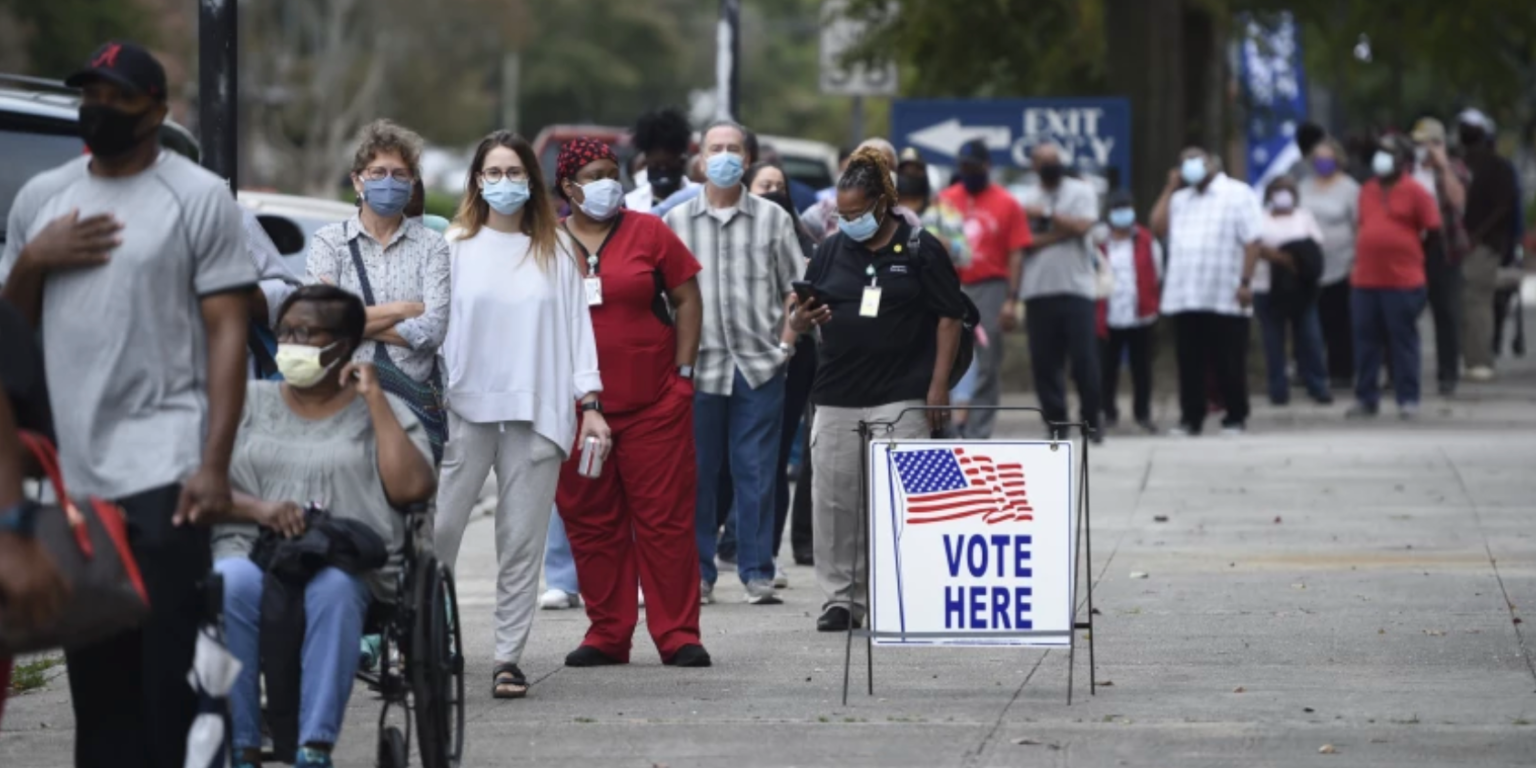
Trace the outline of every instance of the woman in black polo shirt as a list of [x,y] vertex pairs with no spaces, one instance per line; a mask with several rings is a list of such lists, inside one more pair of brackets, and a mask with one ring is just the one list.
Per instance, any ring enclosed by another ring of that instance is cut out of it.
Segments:
[[[903,410],[917,406],[948,406],[949,374],[956,355],[966,303],[949,256],[939,240],[921,230],[914,242],[911,226],[892,210],[898,201],[889,166],[878,151],[866,148],[854,153],[837,185],[838,235],[821,243],[806,272],[816,297],[808,304],[795,306],[783,340],[792,345],[798,335],[820,326],[817,371],[810,399],[817,409],[812,429],[814,551],[816,580],[827,598],[817,629],[836,632],[862,624],[867,567],[859,551],[862,443],[857,431],[859,422],[895,422]],[[885,437],[900,439],[924,438],[944,425],[947,411],[906,413]]]

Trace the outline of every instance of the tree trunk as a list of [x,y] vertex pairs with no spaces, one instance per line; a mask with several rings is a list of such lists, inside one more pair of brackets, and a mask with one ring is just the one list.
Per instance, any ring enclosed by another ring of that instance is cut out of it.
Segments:
[[1183,0],[1106,0],[1106,20],[1108,79],[1113,93],[1127,95],[1131,104],[1132,138],[1132,188],[1143,216],[1150,211],[1167,179],[1168,169],[1177,163],[1177,154],[1188,141],[1184,57]]

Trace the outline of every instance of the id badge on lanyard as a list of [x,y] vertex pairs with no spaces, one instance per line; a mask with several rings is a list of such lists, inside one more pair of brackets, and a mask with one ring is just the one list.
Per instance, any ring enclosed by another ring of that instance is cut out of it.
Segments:
[[603,302],[602,286],[600,278],[597,273],[598,260],[596,255],[588,255],[587,260],[589,276],[583,279],[586,298],[588,306],[601,306]]
[[860,317],[873,318],[878,317],[882,291],[878,284],[874,266],[869,264],[866,268],[866,273],[870,278],[870,284],[864,288],[860,309]]

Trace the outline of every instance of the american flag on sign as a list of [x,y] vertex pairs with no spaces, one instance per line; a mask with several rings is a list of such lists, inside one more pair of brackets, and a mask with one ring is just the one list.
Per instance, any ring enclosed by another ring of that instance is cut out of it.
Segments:
[[906,522],[913,524],[931,523],[980,516],[989,524],[1032,520],[1032,509],[1025,494],[1025,480],[1022,465],[1017,463],[995,464],[990,457],[980,454],[968,455],[963,448],[945,448],[894,453],[894,458],[906,505]]

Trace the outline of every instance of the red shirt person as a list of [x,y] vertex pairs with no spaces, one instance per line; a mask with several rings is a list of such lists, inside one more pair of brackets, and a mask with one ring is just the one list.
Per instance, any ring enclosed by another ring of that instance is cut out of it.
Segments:
[[1398,136],[1386,136],[1372,160],[1375,176],[1360,191],[1356,260],[1351,279],[1351,310],[1355,339],[1357,404],[1349,410],[1350,417],[1375,417],[1379,407],[1379,375],[1384,355],[1388,353],[1401,417],[1408,420],[1417,416],[1420,396],[1420,342],[1416,321],[1426,301],[1425,247],[1439,245],[1442,221],[1435,197],[1403,170],[1411,167],[1412,146]]
[[[1024,251],[1032,242],[1028,220],[1021,206],[1008,191],[990,180],[990,152],[983,141],[977,140],[965,144],[957,157],[959,182],[941,191],[939,199],[964,215],[964,227],[970,245],[971,261],[958,269],[962,288],[977,306],[990,346],[976,355],[977,382],[973,405],[994,406],[999,404],[1000,388],[999,379],[1003,355],[1002,332],[1012,328],[1013,319],[1017,317],[1017,306]],[[965,427],[965,436],[978,439],[990,438],[995,418],[995,411],[980,410],[969,414]]]
[[565,524],[591,626],[581,646],[567,656],[566,666],[581,667],[627,663],[638,614],[637,581],[646,595],[648,629],[666,665],[708,667],[711,659],[701,644],[698,625],[700,597],[695,528],[696,463],[694,453],[692,368],[697,356],[702,320],[702,305],[696,277],[702,267],[660,217],[622,212],[617,159],[606,144],[582,137],[563,146],[557,162],[557,185],[572,207],[564,226],[576,242],[587,281],[587,293],[601,370],[605,371],[604,403],[614,449],[596,479],[579,474],[580,445],[562,470],[555,504]]

